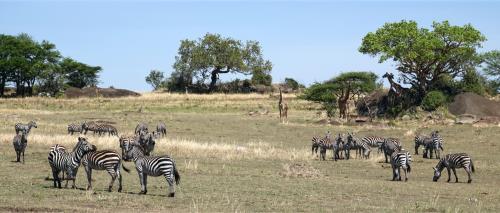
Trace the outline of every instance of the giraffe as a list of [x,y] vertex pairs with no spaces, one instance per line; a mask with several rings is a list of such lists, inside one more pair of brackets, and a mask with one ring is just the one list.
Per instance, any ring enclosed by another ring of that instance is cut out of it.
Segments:
[[382,77],[387,78],[391,86],[389,92],[389,100],[394,104],[398,103],[402,104],[405,108],[411,105],[413,102],[412,94],[410,89],[402,87],[401,85],[394,81],[394,75],[391,73],[386,72]]
[[386,72],[382,77],[385,78],[387,78],[391,86],[390,91],[393,91],[396,96],[399,97],[403,94],[403,91],[407,88],[403,88],[400,84],[396,83],[393,79],[394,79],[394,75],[391,73]]
[[278,105],[280,117],[280,122],[285,123],[285,122],[288,123],[288,117],[287,119],[288,111],[288,103],[283,101],[282,92],[281,88],[279,88],[280,95],[279,98],[279,105]]

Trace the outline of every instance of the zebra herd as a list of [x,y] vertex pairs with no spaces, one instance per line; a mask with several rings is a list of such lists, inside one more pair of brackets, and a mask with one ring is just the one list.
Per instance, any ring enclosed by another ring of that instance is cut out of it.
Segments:
[[[312,154],[318,156],[319,149],[319,160],[326,160],[326,156],[327,150],[332,150],[332,157],[334,161],[342,159],[349,160],[351,157],[351,150],[355,151],[357,158],[366,159],[370,159],[370,154],[373,148],[377,148],[379,153],[383,153],[385,158],[385,163],[390,163],[392,168],[393,176],[392,181],[401,181],[401,169],[404,173],[404,180],[408,181],[408,175],[411,171],[411,167],[412,157],[410,153],[403,148],[399,139],[395,138],[388,138],[373,136],[368,136],[360,138],[356,137],[354,133],[350,132],[346,135],[339,133],[333,140],[329,130],[324,137],[316,136],[312,137]],[[440,136],[439,131],[432,131],[429,136],[417,134],[414,139],[415,147],[415,155],[418,155],[418,150],[420,146],[424,147],[423,158],[428,158],[432,159],[434,153],[436,159],[439,159],[438,163],[434,168],[434,174],[433,181],[437,181],[441,175],[442,170],[446,167],[448,174],[448,183],[450,180],[450,169],[454,173],[457,183],[458,179],[455,168],[464,168],[468,175],[468,183],[471,183],[471,173],[474,172],[474,166],[471,157],[465,153],[448,154],[444,157],[440,158],[441,151],[444,151],[443,145],[444,139]]]
[[[67,181],[72,180],[72,188],[76,188],[75,182],[78,169],[82,164],[85,169],[88,183],[87,190],[92,189],[92,170],[106,170],[111,177],[108,189],[111,193],[115,180],[118,179],[118,192],[122,191],[122,182],[121,167],[127,172],[130,170],[124,166],[122,161],[134,161],[139,177],[141,188],[140,194],[147,194],[147,176],[164,176],[169,186],[168,197],[175,197],[175,192],[174,183],[178,185],[180,180],[180,175],[177,169],[174,159],[167,155],[151,156],[155,146],[155,139],[166,135],[166,126],[164,122],[160,122],[157,126],[157,132],[149,132],[146,124],[142,123],[138,124],[136,128],[135,135],[128,136],[124,135],[120,136],[118,142],[121,149],[121,156],[118,152],[111,150],[98,150],[96,146],[89,142],[87,138],[80,136],[71,152],[67,152],[65,147],[59,144],[51,145],[48,156],[48,161],[52,172],[53,180],[53,184],[55,188],[61,188],[61,182],[66,174],[66,182],[65,187],[69,186]],[[105,134],[118,136],[118,132],[115,127],[109,124],[101,124],[97,122],[92,121],[79,124],[72,124],[68,125],[68,134],[78,133],[85,134],[89,131],[101,135]],[[13,141],[14,148],[17,156],[18,163],[22,154],[22,161],[24,164],[24,154],[27,144],[27,137],[32,127],[37,128],[36,122],[32,121],[26,125],[22,124],[15,124],[16,135]],[[58,175],[62,172],[62,178]]]

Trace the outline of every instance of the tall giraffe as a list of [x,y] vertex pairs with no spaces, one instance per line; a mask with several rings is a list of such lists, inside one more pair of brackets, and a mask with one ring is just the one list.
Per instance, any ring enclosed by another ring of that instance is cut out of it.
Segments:
[[279,99],[279,105],[278,105],[280,117],[280,122],[285,123],[285,122],[288,123],[287,115],[288,109],[288,103],[283,101],[282,91],[280,87],[279,89],[280,94]]
[[400,84],[396,83],[393,79],[394,79],[394,75],[391,73],[387,73],[387,72],[381,77],[386,78],[387,78],[391,86],[390,91],[393,91],[396,95],[398,97],[402,95],[404,90],[407,90],[407,88],[403,88]]

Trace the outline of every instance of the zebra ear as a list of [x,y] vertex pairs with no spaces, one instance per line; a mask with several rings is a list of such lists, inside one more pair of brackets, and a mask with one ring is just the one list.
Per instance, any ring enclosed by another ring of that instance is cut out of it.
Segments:
[[432,167],[434,171],[436,171],[438,170],[434,167]]

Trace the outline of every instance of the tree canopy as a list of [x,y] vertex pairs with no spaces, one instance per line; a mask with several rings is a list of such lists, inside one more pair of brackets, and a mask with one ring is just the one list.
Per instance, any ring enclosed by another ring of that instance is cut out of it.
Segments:
[[334,113],[328,112],[333,105],[339,109],[339,117],[343,118],[347,118],[348,109],[347,108],[348,100],[353,98],[358,95],[370,92],[376,89],[377,85],[376,81],[377,75],[371,72],[347,72],[339,74],[340,75],[322,83],[317,83],[306,89],[302,98],[312,101],[322,103],[330,116]]
[[34,91],[34,87],[38,86],[38,92],[47,92],[54,94],[63,88],[63,85],[75,86],[80,88],[86,86],[97,84],[98,73],[101,71],[101,67],[92,67],[70,59],[64,59],[57,49],[55,45],[45,40],[38,42],[34,40],[27,34],[20,34],[16,36],[0,34],[0,96],[4,96],[5,88],[9,83],[14,84],[16,88],[16,95],[21,96],[32,95]]
[[151,70],[148,76],[145,77],[146,82],[152,86],[154,90],[158,90],[159,88],[163,86],[164,82],[164,73],[158,70]]
[[500,88],[500,51],[496,50],[485,53],[485,54],[482,55],[483,67],[483,72],[488,76],[492,78],[492,85],[496,91],[494,92],[499,92]]
[[448,21],[438,22],[434,22],[431,29],[423,28],[419,27],[415,21],[403,21],[394,23],[387,23],[375,32],[371,32],[364,36],[359,52],[379,58],[379,63],[389,60],[396,62],[397,70],[399,71],[402,82],[410,85],[423,97],[427,91],[431,90],[434,83],[437,82],[440,76],[445,74],[449,75],[453,78],[464,74],[466,70],[477,65],[478,61],[478,57],[477,50],[486,39],[482,34],[471,25],[457,26],[450,25]]
[[207,33],[204,37],[197,40],[182,40],[173,66],[178,76],[183,77],[189,76],[197,78],[198,82],[202,84],[209,80],[209,84],[207,87],[209,92],[214,91],[218,79],[220,74],[229,73],[239,73],[249,75],[255,72],[270,72],[272,65],[270,61],[263,59],[261,47],[258,41],[248,41],[244,42],[216,34]]

